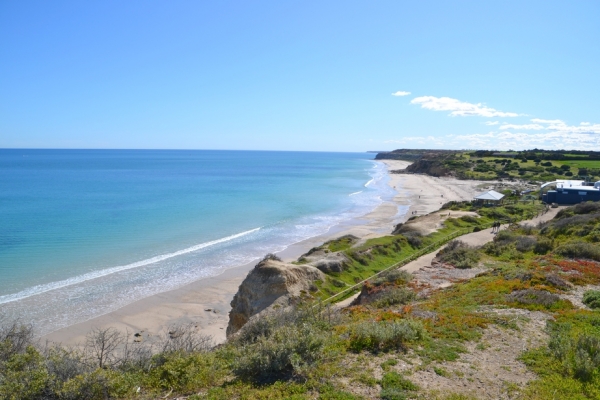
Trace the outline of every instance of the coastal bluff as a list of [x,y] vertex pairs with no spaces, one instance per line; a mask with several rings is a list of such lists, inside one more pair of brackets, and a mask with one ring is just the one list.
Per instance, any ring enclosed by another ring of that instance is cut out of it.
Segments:
[[316,280],[325,280],[325,275],[318,268],[308,265],[296,265],[283,262],[273,256],[267,256],[254,267],[241,284],[231,303],[232,308],[229,315],[229,321],[226,331],[227,338],[241,329],[251,318],[279,307],[286,307],[293,304],[302,296],[307,294]]

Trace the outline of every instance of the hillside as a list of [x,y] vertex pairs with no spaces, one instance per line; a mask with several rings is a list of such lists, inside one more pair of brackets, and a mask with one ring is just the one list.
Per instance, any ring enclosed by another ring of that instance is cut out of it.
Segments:
[[[274,307],[260,318],[253,319],[223,345],[213,349],[208,338],[196,333],[193,326],[172,327],[164,336],[151,343],[113,330],[91,332],[83,349],[71,349],[34,345],[30,326],[4,321],[0,333],[0,397],[10,399],[96,399],[115,398],[148,399],[160,398],[215,399],[248,398],[344,399],[379,398],[474,399],[478,398],[547,399],[555,395],[562,399],[597,399],[600,385],[600,254],[600,204],[585,203],[561,210],[554,219],[537,226],[514,224],[494,236],[489,233],[489,223],[509,215],[515,221],[541,213],[534,205],[516,204],[498,208],[475,208],[467,203],[454,203],[436,214],[416,218],[396,228],[395,234],[361,243],[349,236],[323,244],[299,259],[297,264],[320,265],[325,277],[298,291],[296,300],[287,303],[292,307]],[[477,248],[451,238],[474,230],[495,240]],[[428,264],[411,274],[398,268],[386,269],[391,265],[401,266],[434,250]],[[342,292],[337,301],[359,291],[360,295],[349,308],[341,309],[320,301]],[[342,253],[347,261],[332,269],[319,262],[320,256]],[[434,217],[436,230],[421,231],[419,219]],[[271,266],[270,280],[279,273]],[[363,284],[358,282],[383,270]],[[270,260],[266,265],[284,266]],[[451,240],[443,250],[435,250]]]
[[406,168],[405,173],[422,173],[434,176],[452,176],[462,179],[493,180],[501,179],[535,181],[541,182],[559,179],[585,179],[592,181],[600,180],[600,152],[590,151],[550,151],[537,149],[517,152],[476,151],[422,150],[401,149],[390,152],[377,153],[376,159],[397,159],[414,162]]

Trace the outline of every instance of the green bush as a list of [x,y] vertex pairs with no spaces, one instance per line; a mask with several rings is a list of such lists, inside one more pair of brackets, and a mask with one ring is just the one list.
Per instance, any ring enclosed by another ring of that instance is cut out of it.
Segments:
[[415,293],[411,290],[407,288],[401,287],[399,288],[393,288],[386,290],[374,300],[371,304],[378,308],[390,307],[389,306],[400,304],[407,304],[415,298]]
[[389,372],[384,374],[380,382],[382,389],[379,397],[386,400],[392,400],[407,399],[407,392],[419,390],[419,387],[409,380],[395,372]]
[[399,269],[392,269],[381,274],[376,277],[369,282],[375,286],[380,286],[387,283],[401,284],[405,284],[412,280],[413,276],[409,273],[403,270]]
[[551,251],[553,251],[552,250],[554,246],[552,241],[547,239],[542,239],[537,241],[533,249],[533,253],[540,255],[544,255]]
[[557,324],[551,330],[551,337],[548,346],[552,354],[560,361],[561,361],[567,372],[582,381],[588,381],[596,374],[600,371],[600,337],[584,334],[577,337],[572,337],[569,332],[568,327]]
[[420,321],[408,319],[404,319],[399,321],[363,322],[350,328],[349,346],[351,350],[358,351],[367,350],[374,351],[394,349],[406,349],[406,343],[421,340],[426,337],[426,332]]
[[560,297],[556,295],[544,290],[525,289],[515,291],[507,295],[507,301],[530,305],[541,305],[548,308],[560,300]]
[[591,308],[596,309],[600,308],[600,291],[594,290],[589,290],[584,293],[583,298],[583,303],[587,305],[587,306]]
[[573,241],[559,246],[555,251],[555,253],[565,257],[572,258],[580,258],[589,259],[597,261],[600,261],[600,247],[594,244],[586,242],[580,241]]
[[46,388],[49,384],[50,377],[44,365],[42,355],[31,345],[23,352],[12,355],[0,368],[0,398],[9,400],[38,399],[42,397]]
[[479,221],[478,218],[471,215],[463,215],[465,216],[461,216],[460,219],[461,220],[468,223],[473,224],[478,224]]
[[245,324],[230,342],[242,345],[250,344],[255,342],[262,337],[268,338],[281,327],[296,325],[307,324],[318,325],[322,323],[321,313],[317,309],[308,307],[295,307],[278,310],[275,310],[263,315],[259,318],[255,318]]
[[330,281],[333,286],[340,288],[346,287],[347,286],[346,283],[340,280],[333,278],[329,278]]
[[440,261],[452,265],[457,268],[463,269],[476,267],[480,259],[480,255],[477,249],[473,248],[458,240],[453,240],[447,244],[447,246],[438,252],[437,257]]
[[323,358],[326,341],[326,337],[321,330],[310,324],[306,323],[294,326],[283,326],[272,333],[269,337],[261,336],[253,343],[237,349],[237,353],[232,364],[232,369],[235,375],[245,380],[260,382],[272,381],[287,376],[304,376],[314,364]]
[[406,237],[407,241],[412,247],[416,249],[420,248],[423,244],[423,239],[418,235],[407,235]]
[[523,252],[527,252],[533,250],[537,244],[537,242],[536,238],[529,236],[520,236],[516,238],[515,247],[518,251]]

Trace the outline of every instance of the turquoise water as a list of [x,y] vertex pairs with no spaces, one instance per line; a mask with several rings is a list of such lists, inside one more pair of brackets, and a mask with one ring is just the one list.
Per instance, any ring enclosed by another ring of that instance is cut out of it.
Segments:
[[383,165],[372,161],[373,155],[365,153],[320,153],[296,152],[93,150],[34,150],[2,149],[0,155],[0,311],[33,321],[44,333],[109,312],[141,298],[178,287],[193,281],[217,274],[224,269],[249,262],[269,252],[279,251],[296,242],[324,233],[335,224],[365,214],[393,195]]

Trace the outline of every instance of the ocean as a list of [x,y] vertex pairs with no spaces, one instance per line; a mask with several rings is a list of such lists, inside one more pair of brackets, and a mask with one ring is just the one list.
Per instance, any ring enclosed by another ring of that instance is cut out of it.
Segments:
[[309,152],[141,150],[42,150],[0,149],[0,313],[35,324],[38,334],[44,334],[101,315],[148,296],[176,288],[281,250],[296,242],[325,233],[336,224],[364,215],[392,197],[394,192],[387,184],[385,165],[373,161],[373,153],[329,153]]

